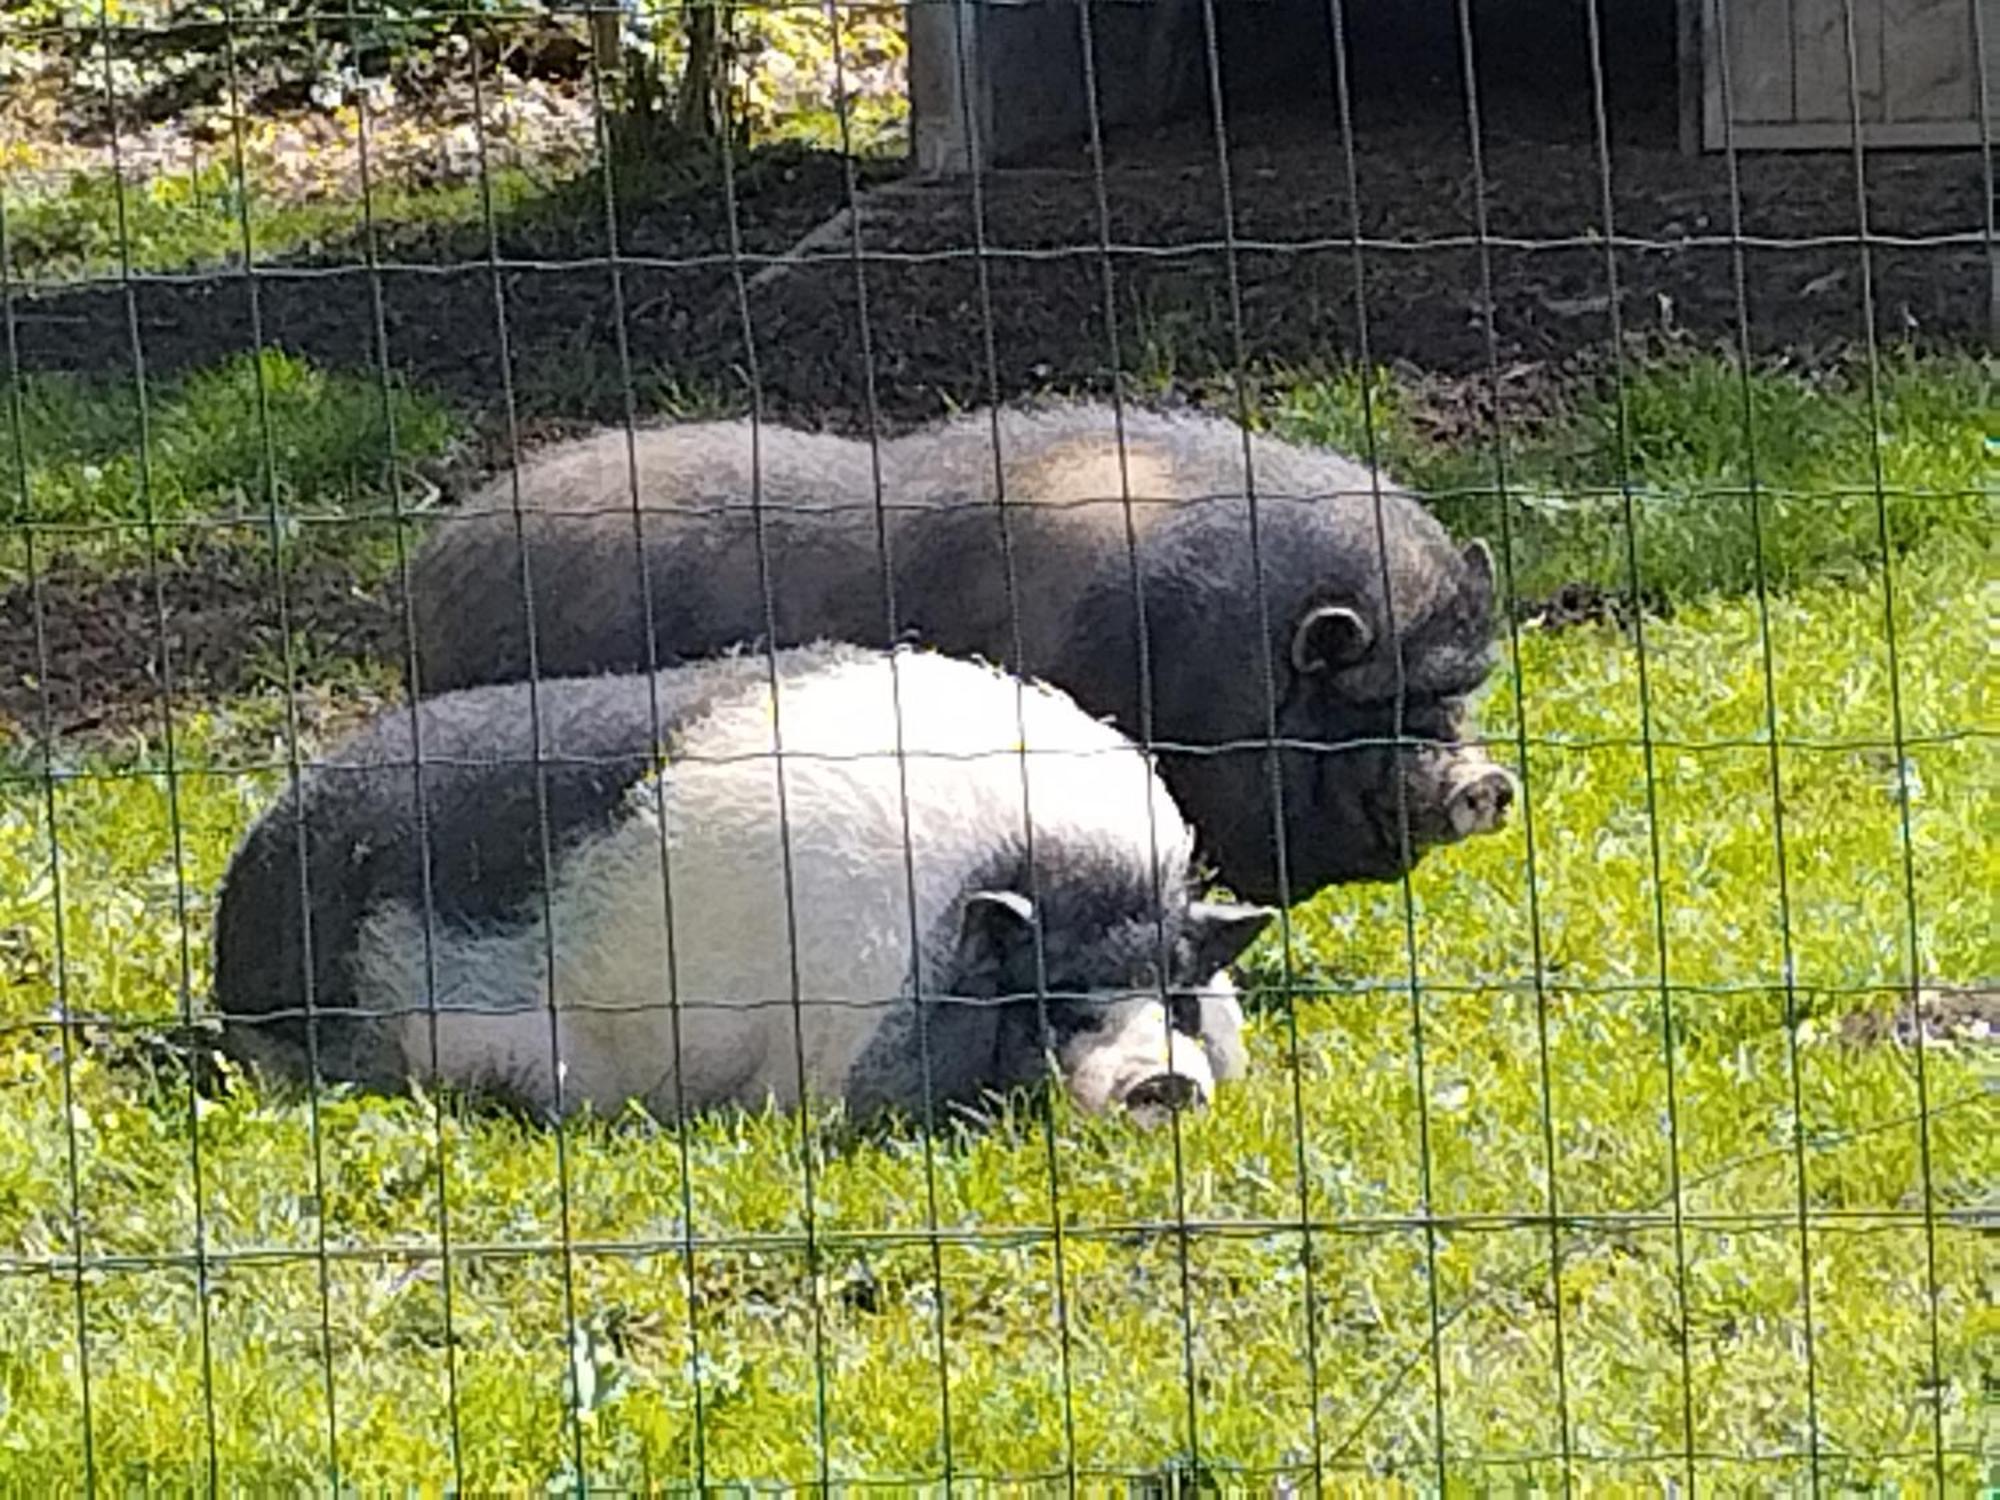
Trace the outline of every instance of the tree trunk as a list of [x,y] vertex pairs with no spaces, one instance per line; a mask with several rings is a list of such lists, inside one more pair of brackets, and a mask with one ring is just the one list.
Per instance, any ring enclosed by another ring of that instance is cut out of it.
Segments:
[[685,26],[688,48],[684,70],[676,100],[676,127],[685,139],[712,140],[717,135],[720,62],[720,33],[717,16],[720,0],[685,0]]
[[624,102],[619,88],[624,70],[621,43],[621,13],[616,9],[591,10],[590,27],[597,70],[609,89],[611,106],[618,109]]

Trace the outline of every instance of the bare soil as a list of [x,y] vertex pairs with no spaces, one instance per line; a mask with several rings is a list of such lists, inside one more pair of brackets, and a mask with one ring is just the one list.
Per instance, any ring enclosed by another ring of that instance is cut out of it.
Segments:
[[[1079,150],[985,178],[976,199],[971,183],[903,184],[861,198],[858,265],[847,233],[739,297],[727,197],[712,172],[676,192],[625,194],[616,217],[617,265],[597,183],[586,178],[573,203],[498,227],[497,273],[481,229],[391,239],[376,279],[356,246],[328,246],[303,262],[138,283],[130,292],[147,367],[172,371],[252,347],[252,287],[265,341],[333,365],[372,370],[377,356],[371,282],[379,279],[390,365],[495,416],[511,375],[518,407],[575,418],[615,419],[624,407],[619,331],[641,384],[664,377],[748,406],[753,376],[767,413],[849,428],[919,422],[947,408],[1050,386],[1104,389],[1115,372],[1196,376],[1246,366],[1323,364],[1361,354],[1460,378],[1607,351],[1615,328],[1733,342],[1742,310],[1753,352],[1812,356],[1864,338],[1869,298],[1877,339],[1961,344],[1986,337],[1991,314],[1985,166],[1977,151],[1870,153],[1860,175],[1846,152],[1742,157],[1738,244],[1726,160],[1682,155],[1667,139],[1613,141],[1608,174],[1586,127],[1491,129],[1475,177],[1461,121],[1446,112],[1356,129],[1357,207],[1346,191],[1340,132],[1330,122],[1293,116],[1236,121],[1225,193],[1212,130],[1198,122],[1109,143],[1102,182]],[[741,164],[734,177],[735,227],[745,281],[851,200],[848,169],[828,154],[776,149]],[[124,371],[134,362],[126,289],[105,286],[16,299],[23,368]]]
[[109,573],[91,564],[59,564],[37,574],[38,589],[22,583],[0,595],[0,743],[13,732],[38,737],[48,728],[57,742],[101,740],[137,729],[157,729],[164,713],[181,711],[191,700],[283,685],[286,635],[315,643],[311,659],[293,658],[294,682],[310,685],[343,661],[397,662],[405,648],[400,599],[393,588],[360,587],[351,570],[337,559],[320,557],[287,569],[282,616],[274,572],[251,546],[208,545],[148,567]]

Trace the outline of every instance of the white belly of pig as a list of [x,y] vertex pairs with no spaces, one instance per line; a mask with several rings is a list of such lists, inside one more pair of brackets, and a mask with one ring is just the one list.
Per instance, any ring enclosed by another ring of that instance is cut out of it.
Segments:
[[[434,931],[439,1076],[464,1087],[500,1086],[539,1107],[553,1107],[560,1059],[563,1105],[615,1114],[631,1099],[668,1118],[683,1088],[689,1109],[725,1104],[796,1106],[802,1074],[809,1095],[838,1095],[857,1057],[905,990],[911,967],[908,906],[900,859],[867,870],[825,859],[806,830],[793,829],[793,922],[788,923],[784,865],[774,819],[709,817],[674,836],[666,871],[673,895],[671,944],[658,823],[644,813],[559,864],[547,914],[503,934]],[[429,1072],[431,1044],[421,914],[401,905],[380,910],[366,922],[357,954],[358,987],[372,1005],[400,1011],[399,1036],[407,1066],[420,1077]]]

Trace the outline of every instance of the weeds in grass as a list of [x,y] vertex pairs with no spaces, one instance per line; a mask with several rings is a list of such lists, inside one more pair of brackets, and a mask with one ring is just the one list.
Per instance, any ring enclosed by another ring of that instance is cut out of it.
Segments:
[[[419,184],[377,175],[365,199],[358,184],[315,195],[240,175],[226,153],[186,171],[162,171],[136,180],[105,169],[72,173],[57,188],[27,193],[0,191],[4,200],[8,274],[31,286],[50,287],[123,273],[213,271],[242,266],[247,225],[250,253],[259,264],[357,263],[371,225],[381,256],[437,263],[477,263],[488,255],[488,213],[505,243],[602,239],[605,157],[578,161],[571,150],[531,168],[493,165],[480,178]],[[677,135],[657,120],[619,116],[608,122],[609,168],[622,214],[643,213],[682,194],[719,192],[720,163],[715,145]],[[782,172],[808,150],[840,150],[837,118],[810,110],[739,150],[734,169],[742,187],[766,171]],[[896,169],[889,152],[902,126],[898,111],[862,98],[849,118],[851,140],[861,181]]]

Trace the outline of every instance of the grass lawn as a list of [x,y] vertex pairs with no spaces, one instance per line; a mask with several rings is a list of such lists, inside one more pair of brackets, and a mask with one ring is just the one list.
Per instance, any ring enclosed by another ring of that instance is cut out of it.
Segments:
[[[335,512],[361,495],[385,510],[386,467],[392,455],[406,463],[440,455],[452,434],[453,418],[443,405],[423,394],[350,372],[330,374],[279,350],[265,348],[173,380],[149,382],[142,393],[132,379],[39,374],[15,382],[0,416],[0,470],[6,474],[10,508],[50,529],[50,552],[92,533],[133,532],[145,517],[166,527],[165,545],[173,545],[181,528],[212,521],[265,520],[273,506],[286,518]],[[107,556],[100,541],[99,561],[130,561],[144,549]]]
[[252,256],[261,262],[334,244],[359,244],[371,217],[391,233],[480,222],[487,207],[502,215],[533,204],[540,188],[520,170],[495,170],[486,196],[476,183],[414,189],[393,184],[373,189],[365,206],[359,197],[250,202],[229,165],[216,162],[195,172],[159,175],[138,183],[124,182],[109,171],[75,174],[60,191],[33,196],[9,208],[9,246],[28,276],[48,284],[76,278],[116,276],[127,263],[134,272],[240,264],[247,236]]
[[[0,1485],[599,1487],[1236,1471],[1596,1489],[1824,1483],[1974,1490],[1985,1469],[1981,1413],[1992,1379],[1989,1207],[1997,1138],[1992,1052],[1965,1044],[1911,1050],[1858,1032],[1925,987],[1990,983],[1989,484],[1977,366],[1914,367],[1883,393],[1898,673],[1883,638],[1885,581],[1866,509],[1813,501],[1813,478],[1869,454],[1854,386],[1803,390],[1760,477],[1796,493],[1768,498],[1768,607],[1785,858],[1778,864],[1760,605],[1744,589],[1742,499],[1703,501],[1684,490],[1738,465],[1701,372],[1643,380],[1627,393],[1642,559],[1675,606],[1645,625],[1646,718],[1631,638],[1614,626],[1524,631],[1482,708],[1502,754],[1524,750],[1533,847],[1521,820],[1504,835],[1434,855],[1400,885],[1337,890],[1297,909],[1254,959],[1253,1075],[1172,1132],[1020,1108],[989,1131],[851,1142],[784,1116],[665,1131],[642,1120],[583,1123],[558,1135],[446,1100],[193,1093],[177,1065],[151,1060],[144,1031],[205,996],[210,896],[235,839],[281,783],[286,713],[280,699],[183,704],[171,780],[157,735],[58,753],[61,779],[19,748],[0,764]],[[1563,468],[1602,409],[1581,405],[1524,463],[1554,498],[1581,507],[1591,486]],[[1296,388],[1279,417],[1339,436],[1342,387]],[[1527,576],[1580,533],[1510,518]],[[112,1019],[70,1034],[50,1024],[59,1006]],[[1794,401],[1777,376],[1753,386],[1758,402]]]

